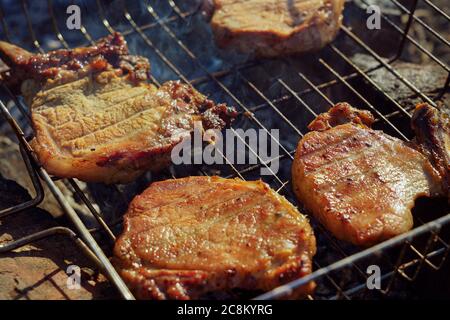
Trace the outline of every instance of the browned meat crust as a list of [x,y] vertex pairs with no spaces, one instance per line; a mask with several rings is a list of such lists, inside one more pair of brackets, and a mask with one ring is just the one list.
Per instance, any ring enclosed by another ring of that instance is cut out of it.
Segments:
[[[153,183],[149,188],[133,200],[124,218],[124,230],[115,247],[115,263],[122,276],[139,299],[199,299],[217,292],[230,294],[236,289],[256,291],[272,289],[280,285],[310,273],[312,269],[312,258],[316,250],[314,234],[307,219],[289,202],[260,181],[247,182],[237,179],[226,179],[218,177],[191,177]],[[315,285],[311,283],[294,292],[292,297],[302,296],[311,292]]]
[[375,120],[373,116],[369,111],[363,110],[359,110],[352,107],[347,103],[338,103],[327,112],[320,114],[308,125],[308,129],[312,131],[324,131],[336,126],[347,123],[352,123],[358,125],[369,127],[372,125]]
[[147,59],[143,57],[129,55],[126,41],[120,33],[114,33],[96,42],[94,46],[77,48],[69,50],[65,49],[52,51],[44,54],[32,54],[21,48],[9,43],[0,41],[0,56],[12,69],[2,77],[12,88],[28,79],[33,79],[43,83],[47,80],[52,79],[64,78],[68,81],[78,76],[82,73],[86,74],[93,71],[103,71],[109,69],[115,69],[122,74],[128,74],[130,80],[138,80],[143,81],[148,79],[150,69],[150,65]]
[[292,1],[258,0],[205,0],[205,11],[212,16],[211,23],[216,40],[219,46],[232,48],[244,53],[251,54],[261,57],[272,57],[315,50],[320,49],[334,39],[340,27],[341,23],[344,0],[296,0]]
[[[449,110],[439,110],[425,103],[417,104],[412,120],[412,126],[416,135],[416,141],[418,144],[420,151],[428,157],[432,163],[442,176],[443,187],[450,200],[450,114]],[[442,108],[446,108],[444,105]]]
[[158,88],[146,82],[149,71],[149,64],[146,58],[129,55],[125,41],[120,34],[114,34],[98,41],[95,46],[70,50],[59,50],[43,55],[34,55],[8,43],[0,42],[0,49],[11,69],[6,78],[10,86],[21,85],[21,91],[26,101],[31,107],[32,119],[35,135],[32,145],[41,163],[50,174],[62,177],[72,177],[91,182],[124,183],[131,181],[147,170],[156,171],[169,165],[171,149],[193,130],[194,122],[199,121],[205,129],[220,129],[228,125],[236,115],[235,110],[223,104],[215,104],[190,86],[175,82],[168,82]]
[[[320,115],[317,119],[327,119],[327,124],[337,124],[325,131],[314,131],[307,134],[300,140],[296,153],[292,169],[294,191],[298,198],[315,217],[337,238],[348,241],[356,245],[369,246],[410,230],[413,225],[411,210],[417,198],[423,196],[436,196],[442,193],[439,175],[425,156],[402,141],[381,132],[369,128],[359,116],[361,114],[370,119],[369,115],[344,104],[347,116],[342,117],[343,104],[339,104],[331,109],[326,115]],[[350,123],[343,124],[342,119],[349,119]],[[338,115],[338,119],[333,119],[334,115]]]

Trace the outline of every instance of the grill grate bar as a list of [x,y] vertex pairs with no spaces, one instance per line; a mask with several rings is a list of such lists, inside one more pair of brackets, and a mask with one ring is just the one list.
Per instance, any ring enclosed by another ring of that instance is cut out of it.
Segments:
[[[317,113],[313,110],[310,107],[295,91],[291,88],[281,79],[277,79],[280,84],[298,101],[314,116],[317,116]],[[329,104],[333,105],[332,103]],[[302,134],[301,134],[302,136],[304,135]],[[330,100],[329,102],[331,102]]]
[[[398,49],[397,54],[394,59],[395,60],[401,56],[407,40],[408,34],[412,25],[414,20],[413,18],[414,18],[413,14],[409,14],[407,22],[406,25],[402,33],[402,37],[399,48]],[[415,12],[417,7],[418,0],[414,0],[411,6],[411,12]]]
[[432,8],[442,16],[448,20],[449,22],[450,20],[450,16],[447,14],[442,10],[438,7],[432,2],[429,0],[423,0],[426,4]]
[[[349,65],[359,74],[367,81],[373,86],[376,91],[381,93],[392,103],[399,109],[399,111],[409,118],[411,118],[411,116],[408,111],[407,111],[394,99],[380,88],[380,86],[376,83],[354,63],[341,51],[336,47],[334,45],[330,45],[333,51],[337,53],[339,56],[341,58]],[[396,127],[384,116],[378,112],[379,117],[383,119],[390,127]]]
[[433,35],[435,37],[444,44],[448,47],[450,48],[450,42],[447,40],[435,30],[427,24],[421,19],[413,14],[412,15],[410,10],[409,10],[404,6],[396,0],[391,0],[394,4],[404,12],[410,16],[413,20],[417,22]]
[[[332,285],[336,290],[337,292],[336,297],[344,297],[345,300],[351,300],[350,296],[344,291],[343,290],[333,278],[328,274],[325,277]],[[316,269],[320,269],[324,266],[322,266],[316,261],[314,261],[314,266],[315,264]]]
[[[270,165],[273,161],[280,161],[287,158],[288,156],[289,155],[283,154],[281,155],[273,158],[258,164],[251,165],[240,170],[235,174],[229,175],[225,177],[227,178],[231,178],[242,175],[261,168],[263,166],[267,167],[266,166]],[[295,152],[295,150],[293,150],[289,152],[290,157],[291,156],[293,156]],[[243,180],[247,180],[244,177]]]
[[422,265],[428,261],[427,256],[430,250],[432,245],[437,241],[437,237],[435,232],[433,230],[428,238],[426,246],[424,250],[423,249],[424,253],[423,255],[415,246],[411,244],[409,245],[409,249],[415,253],[419,258],[419,259],[412,277],[408,277],[411,278],[407,280],[411,281],[414,281],[417,277],[418,276],[421,269]]
[[65,40],[58,27],[55,15],[54,14],[53,9],[52,0],[47,0],[49,13],[52,19],[52,25],[55,33],[58,39],[65,49],[69,49],[69,46]]
[[[381,15],[382,19],[388,23],[392,28],[400,34],[402,35],[418,49],[423,53],[425,54],[432,60],[440,66],[445,70],[449,72],[450,72],[450,68],[427,49],[424,47],[416,40],[409,35],[400,27],[396,24],[388,17],[385,14],[381,13]],[[404,46],[406,41],[401,43],[403,45],[399,47],[399,52],[402,52]],[[398,59],[400,57],[398,54],[390,61],[392,62]],[[368,5],[369,4],[365,0],[361,0],[364,4]]]
[[423,234],[450,222],[450,213],[449,215],[444,216],[414,229],[408,232],[385,241],[370,248],[361,251],[321,269],[314,271],[312,274],[291,282],[259,296],[255,299],[276,299],[281,297],[284,295],[289,295],[293,290],[319,278],[330,272],[342,269],[349,263],[353,262],[360,261],[397,244],[401,243],[405,243],[405,244],[415,237]]
[[435,102],[433,101],[408,80],[404,77],[396,70],[389,64],[385,61],[372,49],[366,44],[356,35],[345,26],[342,26],[341,29],[353,40],[361,47],[371,54],[371,55],[399,80],[403,82],[407,87],[413,91],[418,95],[425,101],[431,105],[436,106]]
[[[299,91],[293,91],[299,96],[303,96],[308,94],[315,93],[322,95],[326,97],[320,90],[330,88],[341,83],[337,79],[333,79],[317,85],[313,85],[320,91],[313,90],[315,89],[309,85],[311,88]],[[287,101],[294,97],[291,95],[286,95],[272,100],[270,101],[273,103],[277,103]],[[347,75],[343,76],[343,79],[348,80],[352,80],[356,79],[361,76],[356,72],[354,72]],[[258,110],[267,107],[267,103],[264,102],[254,107],[248,108],[252,111]],[[380,65],[364,70],[363,73],[369,73],[377,70],[383,67],[381,64]],[[299,76],[305,79],[308,79],[305,75],[298,71]],[[311,83],[312,84],[311,80],[307,80]]]
[[37,39],[35,34],[34,29],[32,26],[31,18],[30,18],[28,10],[28,6],[26,2],[26,0],[22,0],[21,2],[23,11],[26,18],[27,26],[31,36],[33,40],[33,44],[37,49],[40,53],[44,53],[44,51],[40,45],[39,41]]
[[[255,85],[240,73],[238,72],[240,76],[248,86],[252,88],[271,108],[286,122],[301,138],[304,134],[280,111]],[[293,160],[293,158],[291,155],[291,159]]]
[[[217,79],[222,78],[231,74],[237,70],[242,71],[253,67],[257,65],[255,62],[248,62],[243,64],[235,67],[222,70],[214,72],[211,72],[212,75],[217,78]],[[207,76],[203,76],[196,78],[190,80],[189,82],[193,85],[198,85],[209,81],[210,80],[210,76],[208,74]]]
[[335,76],[351,91],[362,101],[375,113],[389,124],[403,139],[408,140],[406,136],[395,126],[388,120],[361,94],[352,86],[335,70],[326,62],[322,59],[319,59],[320,63],[323,65]]
[[36,196],[32,199],[23,203],[1,210],[0,211],[0,218],[22,211],[35,206],[42,202],[44,195],[43,189],[39,179],[34,169],[28,153],[27,153],[21,143],[26,143],[26,139],[22,130],[17,124],[2,101],[0,101],[0,108],[2,113],[6,115],[6,119],[9,123],[15,132],[19,140],[20,146],[20,152],[28,173],[32,182]]
[[110,34],[114,33],[114,31],[110,25],[108,20],[107,20],[105,15],[104,12],[103,7],[100,2],[100,0],[96,0],[96,2],[99,14],[101,18],[103,24]]
[[[308,84],[308,86],[312,88],[315,93],[316,93],[323,99],[331,106],[335,105],[334,104],[331,100],[331,99],[326,96],[320,89],[321,89],[320,87],[313,84],[303,73],[299,72],[298,71],[298,75]],[[347,78],[349,77],[345,77],[343,78]]]
[[[337,77],[339,81],[347,87],[356,95],[363,101],[367,104],[372,111],[377,114],[379,118],[380,118],[402,137],[407,140],[403,133],[391,122],[380,112],[373,106],[360,94],[348,83],[344,77],[339,75],[337,71],[328,64],[327,64],[321,59],[318,61],[323,65]],[[335,52],[358,72],[362,76],[373,85],[375,89],[382,93],[398,106],[408,117],[411,117],[409,113],[404,110],[397,102],[384,92],[380,88],[376,83],[372,80],[357,66],[353,63],[338,49],[334,45],[330,45],[334,52]],[[305,105],[305,102],[290,88],[282,81],[282,84],[289,92],[295,96],[298,101]],[[323,93],[314,86],[313,87],[314,91],[318,92],[320,96],[326,100],[329,104],[333,105],[330,99],[326,97]],[[310,107],[306,108],[316,116],[317,115]],[[308,80],[307,84],[312,85],[312,82]],[[307,79],[302,73],[301,75],[303,79]]]
[[104,220],[103,216],[96,210],[92,203],[87,197],[74,179],[67,179],[77,195],[78,195],[88,208],[89,210],[103,229],[113,244],[115,242],[116,238],[115,236]]
[[20,248],[24,246],[53,236],[62,235],[70,238],[79,249],[102,271],[106,273],[103,265],[101,262],[88,246],[70,229],[65,227],[52,227],[34,233],[14,241],[9,242],[5,244],[0,245],[0,254],[9,252]]

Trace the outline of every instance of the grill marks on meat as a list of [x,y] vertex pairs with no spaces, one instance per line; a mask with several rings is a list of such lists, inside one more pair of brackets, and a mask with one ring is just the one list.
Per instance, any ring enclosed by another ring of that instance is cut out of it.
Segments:
[[100,181],[108,183],[131,181],[147,170],[157,171],[169,165],[171,149],[193,130],[194,122],[201,121],[205,129],[209,129],[213,123],[218,128],[225,126],[227,110],[214,105],[194,89],[178,82],[168,82],[158,89],[152,85],[144,84],[137,86],[120,78],[102,72],[99,77],[108,77],[104,84],[98,84],[98,79],[86,77],[71,83],[38,93],[33,100],[32,118],[36,136],[32,144],[41,162],[49,173],[62,177],[74,177],[86,181]]
[[[311,130],[326,128],[322,131],[314,131],[307,134],[299,142],[292,169],[294,191],[298,198],[324,226],[338,238],[357,245],[368,246],[395,236],[410,230],[414,224],[411,211],[417,197],[438,195],[442,193],[439,175],[425,156],[404,142],[379,131],[370,129],[363,123],[372,123],[358,117],[361,112],[346,104],[338,104],[325,115],[321,115],[310,126]],[[337,123],[335,127],[327,128],[320,119],[331,119],[328,123]],[[340,119],[332,119],[334,115],[340,115]],[[352,120],[348,123],[343,123],[343,119]]]
[[[231,293],[234,289],[251,290],[270,290],[282,284],[311,273],[312,258],[316,250],[313,232],[306,218],[297,211],[295,207],[261,181],[247,182],[237,179],[227,179],[216,177],[191,177],[153,183],[149,188],[133,200],[124,218],[124,232],[115,244],[115,262],[121,274],[139,299],[198,299],[215,292]],[[315,284],[311,283],[292,294],[299,297],[311,292]]]
[[212,14],[211,24],[218,45],[222,47],[230,47],[244,53],[251,54],[261,57],[272,57],[320,49],[335,38],[341,24],[344,0],[286,0],[282,1],[276,0],[204,0],[205,10],[208,14]]
[[170,151],[181,139],[192,132],[195,121],[200,121],[205,129],[220,129],[227,125],[235,115],[235,110],[222,104],[216,105],[190,86],[175,82],[168,82],[158,88],[146,82],[149,71],[148,61],[144,57],[130,56],[122,35],[116,34],[100,40],[95,46],[70,50],[61,50],[42,55],[34,55],[10,44],[0,43],[0,49],[12,69],[5,79],[20,79],[23,96],[31,107],[32,119],[35,135],[32,145],[40,161],[49,173],[61,177],[73,177],[86,181],[113,183],[123,183],[131,181],[147,170],[159,170],[170,164]]
[[416,135],[416,140],[419,150],[429,158],[442,177],[443,187],[446,192],[449,199],[450,199],[450,111],[447,107],[443,106],[441,111],[425,103],[423,103],[416,106],[412,121],[412,126]]

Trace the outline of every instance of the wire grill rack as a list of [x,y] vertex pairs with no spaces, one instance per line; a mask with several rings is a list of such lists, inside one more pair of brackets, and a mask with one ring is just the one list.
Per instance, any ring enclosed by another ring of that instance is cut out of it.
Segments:
[[[225,158],[225,164],[216,168],[193,166],[194,174],[208,175],[220,172],[221,176],[248,179],[261,178],[290,200],[296,203],[290,189],[290,168],[297,140],[307,132],[306,124],[319,113],[325,111],[339,99],[369,110],[377,117],[376,127],[407,141],[412,135],[409,126],[412,106],[405,106],[373,79],[374,72],[382,70],[404,86],[418,99],[435,106],[449,90],[450,70],[448,63],[420,42],[411,30],[418,25],[446,49],[450,48],[450,42],[416,13],[418,6],[425,6],[446,23],[450,22],[450,16],[430,0],[389,1],[404,19],[400,21],[391,15],[381,12],[382,29],[393,35],[395,46],[386,42],[381,50],[366,38],[367,30],[356,24],[352,16],[367,17],[365,10],[372,2],[359,0],[358,5],[347,3],[344,22],[339,37],[320,52],[300,58],[284,58],[273,60],[243,60],[233,56],[230,60],[220,57],[209,32],[199,12],[199,1],[146,1],[133,3],[122,1],[98,1],[81,5],[83,12],[95,18],[83,19],[81,30],[67,31],[64,20],[54,11],[61,10],[61,3],[48,0],[45,6],[49,20],[45,31],[63,48],[89,44],[100,36],[119,31],[126,37],[133,53],[149,56],[153,70],[152,81],[157,85],[168,79],[178,79],[191,84],[217,101],[235,105],[241,113],[233,128],[258,128],[268,132],[277,124],[280,128],[280,139],[271,139],[280,146],[281,155],[254,165],[237,166]],[[449,251],[449,236],[450,214],[446,203],[440,207],[424,202],[425,211],[432,209],[435,213],[415,216],[415,228],[409,232],[367,249],[356,248],[335,239],[311,217],[318,241],[318,253],[315,259],[315,271],[310,275],[259,295],[258,299],[281,298],[295,288],[313,280],[319,284],[316,293],[309,299],[345,299],[371,297],[373,292],[367,288],[367,266],[375,264],[381,268],[382,287],[377,293],[389,294],[396,279],[415,280],[423,267],[439,270],[444,263]],[[17,137],[23,159],[34,186],[36,196],[31,200],[0,211],[0,218],[23,211],[39,204],[43,198],[42,180],[47,185],[72,223],[71,227],[49,228],[0,246],[0,253],[8,252],[29,243],[60,234],[70,237],[83,253],[88,256],[109,279],[124,299],[134,298],[109,261],[107,255],[100,247],[98,241],[114,241],[117,235],[114,231],[121,220],[114,221],[92,203],[93,196],[85,193],[75,179],[66,179],[74,192],[84,203],[98,223],[98,227],[89,229],[55,184],[56,177],[51,177],[39,163],[29,143],[30,136],[23,133],[30,130],[28,109],[20,99],[3,86],[4,98],[14,101],[10,109],[0,100],[1,111]],[[397,69],[396,62],[407,54],[407,48],[426,56],[428,60],[446,72],[446,79],[439,90],[431,94],[423,91]],[[13,33],[18,31],[8,23],[8,1],[4,1],[0,10],[2,38],[41,53],[49,49],[37,30],[33,15],[26,0],[20,2],[22,15],[22,26],[27,28],[27,38],[18,44]],[[282,167],[277,175],[259,177],[260,167],[270,168],[271,161],[280,161]],[[375,62],[369,67],[363,67],[354,62],[350,55],[360,51]],[[177,177],[190,174],[189,169],[176,167],[155,177]],[[118,194],[122,191],[119,186],[113,186]]]

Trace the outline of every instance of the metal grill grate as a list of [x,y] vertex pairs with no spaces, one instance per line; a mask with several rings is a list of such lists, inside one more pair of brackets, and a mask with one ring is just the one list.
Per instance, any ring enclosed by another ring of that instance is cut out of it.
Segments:
[[[199,91],[208,94],[216,101],[235,105],[241,113],[232,130],[239,140],[235,128],[258,128],[270,133],[270,129],[279,126],[281,139],[275,141],[281,149],[280,156],[257,165],[239,166],[225,158],[225,165],[212,167],[198,166],[189,169],[177,167],[152,177],[152,180],[196,174],[209,175],[219,172],[221,176],[248,179],[261,178],[291,201],[296,203],[290,189],[290,168],[297,141],[307,132],[306,123],[338,101],[348,101],[356,106],[370,110],[377,118],[376,127],[405,140],[412,136],[409,127],[411,106],[405,106],[373,78],[376,72],[386,72],[410,91],[410,95],[435,106],[448,91],[450,79],[449,61],[442,59],[418,40],[411,31],[417,24],[448,51],[450,44],[446,38],[416,14],[418,6],[426,6],[441,18],[450,21],[449,15],[429,0],[416,0],[406,3],[395,0],[391,1],[401,16],[406,17],[404,23],[382,12],[382,30],[373,33],[389,32],[397,45],[390,47],[388,42],[376,48],[352,16],[364,17],[368,0],[359,0],[358,5],[347,3],[344,23],[338,38],[319,53],[296,58],[283,58],[275,60],[247,61],[238,56],[224,58],[219,55],[206,25],[199,13],[198,3],[171,0],[165,1],[145,1],[131,4],[124,1],[97,1],[82,10],[89,18],[79,31],[66,31],[64,22],[54,12],[59,4],[48,0],[47,5],[50,26],[48,31],[61,47],[68,48],[91,43],[100,36],[119,30],[126,37],[133,53],[147,56],[152,63],[153,75],[151,80],[157,85],[169,79],[180,79],[195,86]],[[347,299],[371,295],[366,285],[368,264],[378,264],[382,271],[383,293],[388,295],[397,276],[413,282],[423,266],[437,270],[442,266],[449,252],[448,228],[450,215],[446,205],[431,219],[418,214],[412,231],[368,249],[362,250],[336,240],[322,227],[312,219],[318,242],[318,253],[315,259],[315,271],[310,275],[256,297],[263,299],[280,298],[294,288],[313,280],[319,284],[314,299]],[[84,203],[98,222],[98,227],[89,230],[53,182],[59,178],[50,177],[38,163],[21,127],[30,127],[28,108],[4,87],[4,97],[13,100],[14,106],[8,109],[1,101],[2,112],[16,134],[37,195],[32,201],[2,210],[0,217],[22,211],[42,201],[43,191],[35,171],[47,185],[73,223],[75,232],[66,227],[48,229],[1,246],[0,253],[13,250],[28,243],[58,234],[70,236],[85,254],[89,256],[117,288],[123,298],[133,299],[131,294],[96,241],[115,240],[115,231],[122,220],[112,218],[105,211],[99,212],[90,200],[97,197],[83,192],[76,179],[67,180],[73,191]],[[396,62],[406,54],[408,48],[425,55],[429,61],[448,73],[440,90],[431,94],[423,91],[397,69]],[[39,52],[48,51],[47,44],[39,37],[28,2],[21,0],[21,10],[29,32],[17,42],[8,23],[7,7],[3,6],[0,12],[3,38]],[[259,177],[260,167],[270,168],[270,162],[280,160],[281,168],[277,175]],[[368,67],[359,65],[351,58],[354,53],[363,53],[374,62]],[[113,186],[109,190],[117,194],[125,207],[129,200],[120,186]],[[21,112],[17,117],[10,116],[15,107]],[[436,208],[426,203],[425,208]]]

